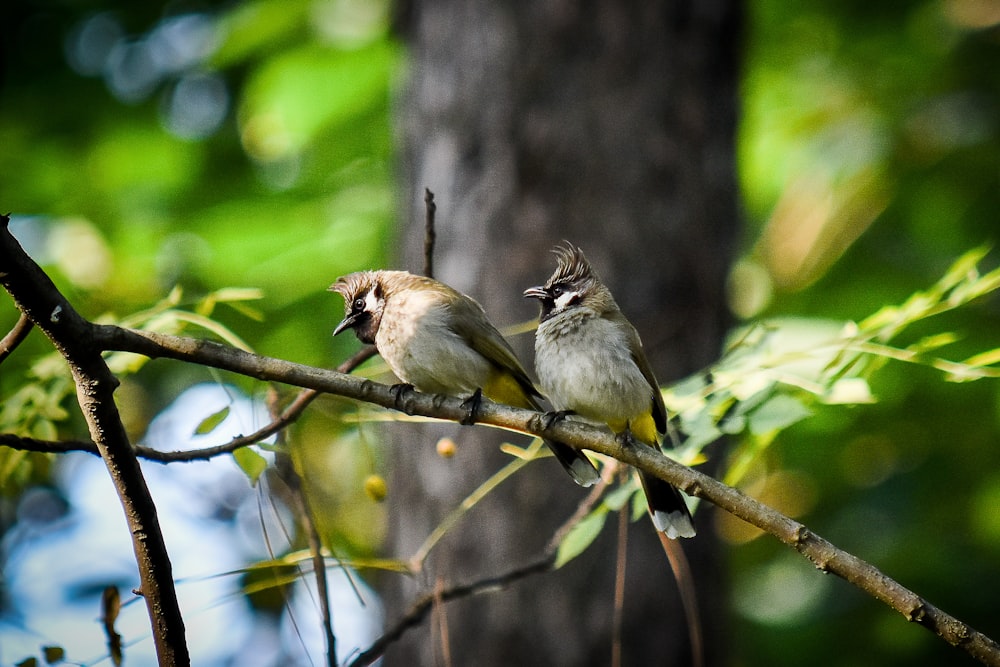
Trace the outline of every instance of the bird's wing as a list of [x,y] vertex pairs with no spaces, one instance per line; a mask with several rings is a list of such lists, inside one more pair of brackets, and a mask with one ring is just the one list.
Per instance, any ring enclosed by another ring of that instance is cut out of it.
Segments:
[[666,432],[667,424],[667,414],[661,391],[649,362],[644,352],[640,337],[635,328],[620,311],[617,311],[604,316],[623,325],[632,359],[648,383],[651,390],[652,414],[658,433],[662,434]]
[[480,304],[463,294],[451,311],[449,327],[465,340],[469,345],[499,370],[510,374],[528,397],[540,395],[510,345],[488,319]]

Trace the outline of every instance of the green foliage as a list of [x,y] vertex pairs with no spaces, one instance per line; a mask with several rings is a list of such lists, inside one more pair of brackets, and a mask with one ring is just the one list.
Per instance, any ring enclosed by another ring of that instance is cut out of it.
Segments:
[[255,485],[267,468],[268,463],[265,458],[249,447],[245,447],[234,450],[233,456],[240,469],[244,472],[251,483]]
[[554,567],[559,568],[585,551],[601,532],[607,518],[608,508],[602,505],[590,513],[571,528],[564,539],[560,542],[557,553]]
[[686,437],[678,457],[691,462],[700,458],[703,449],[724,435],[743,435],[725,480],[731,486],[740,483],[748,467],[774,440],[778,433],[811,416],[820,405],[861,405],[876,401],[869,385],[873,375],[888,359],[923,365],[942,371],[946,380],[957,382],[1000,377],[1000,349],[983,350],[959,362],[942,359],[935,354],[960,339],[952,332],[930,333],[907,345],[895,346],[888,344],[919,323],[970,304],[1000,288],[1000,268],[981,275],[978,264],[985,259],[986,249],[976,249],[960,257],[938,282],[926,290],[914,293],[900,305],[886,306],[857,324],[798,319],[777,320],[750,325],[734,335],[734,341],[720,361],[705,372],[678,384],[663,394],[671,413],[679,415],[680,428]]
[[[13,385],[0,407],[0,432],[54,442],[69,431],[75,389],[68,366],[58,352],[48,352],[33,362],[19,386]],[[249,345],[230,329],[212,317],[219,305],[231,306],[239,314],[257,316],[256,312],[245,304],[260,297],[259,290],[224,288],[210,293],[192,302],[184,303],[183,290],[178,287],[172,290],[165,299],[151,307],[120,319],[110,314],[97,318],[101,323],[114,324],[139,330],[176,335],[206,334],[226,343],[249,351]],[[13,494],[36,475],[33,467],[44,460],[39,456],[0,446],[0,488]],[[121,378],[137,373],[149,361],[147,357],[130,353],[115,352],[107,354],[106,361],[111,371]],[[210,432],[228,415],[228,408],[205,418],[196,430],[197,434]]]

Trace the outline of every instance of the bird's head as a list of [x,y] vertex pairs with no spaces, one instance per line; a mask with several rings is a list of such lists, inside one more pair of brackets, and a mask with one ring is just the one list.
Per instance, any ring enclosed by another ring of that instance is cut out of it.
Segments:
[[346,329],[353,329],[358,339],[367,344],[373,344],[380,325],[385,305],[385,285],[381,271],[364,271],[343,276],[330,286],[329,290],[339,293],[345,300],[345,316],[333,331],[334,337]]
[[576,308],[586,307],[600,313],[611,307],[616,307],[612,296],[593,270],[582,251],[577,247],[567,242],[552,249],[557,259],[557,269],[544,285],[532,287],[524,291],[523,296],[539,299],[541,306],[540,322]]

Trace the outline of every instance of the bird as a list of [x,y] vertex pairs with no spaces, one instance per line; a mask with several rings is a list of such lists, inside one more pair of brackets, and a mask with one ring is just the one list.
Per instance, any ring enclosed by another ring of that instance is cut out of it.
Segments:
[[[535,336],[535,368],[540,388],[555,410],[549,421],[572,414],[607,425],[621,442],[630,443],[633,439],[659,450],[658,434],[666,432],[667,414],[663,399],[638,333],[619,308],[611,292],[601,281],[580,249],[568,242],[554,247],[558,267],[545,284],[527,289],[522,294],[540,301],[539,323]],[[696,531],[688,508],[678,489],[662,480],[639,470],[640,478],[654,526],[670,538],[693,537]]]
[[[345,316],[332,332],[334,336],[351,328],[362,343],[373,344],[394,373],[404,384],[425,392],[469,397],[470,419],[481,396],[512,406],[541,411],[540,394],[509,344],[490,321],[479,303],[470,297],[435,279],[402,271],[376,270],[352,273],[339,278],[328,289],[344,296]],[[583,452],[564,443],[544,440],[556,458],[579,485],[590,486],[600,479],[596,467]]]

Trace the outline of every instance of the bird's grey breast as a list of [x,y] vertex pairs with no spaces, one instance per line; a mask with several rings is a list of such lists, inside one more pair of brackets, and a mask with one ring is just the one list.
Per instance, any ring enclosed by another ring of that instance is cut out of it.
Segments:
[[543,391],[557,410],[573,410],[586,417],[603,421],[627,419],[648,412],[651,406],[651,388],[633,359],[628,333],[616,323],[591,312],[582,310],[551,318],[540,325],[536,338],[536,369]]

